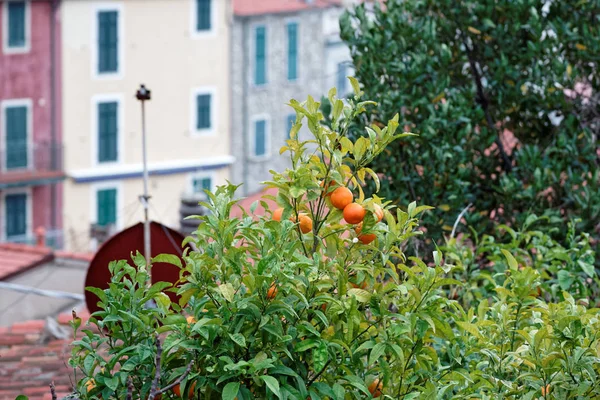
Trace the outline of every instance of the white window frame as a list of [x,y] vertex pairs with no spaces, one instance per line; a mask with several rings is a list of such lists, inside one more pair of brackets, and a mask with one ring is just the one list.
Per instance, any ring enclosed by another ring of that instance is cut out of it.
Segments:
[[[218,113],[217,107],[218,103],[217,90],[216,86],[203,86],[192,89],[190,105],[190,131],[192,137],[197,137],[216,136],[217,131]],[[209,128],[197,129],[197,96],[206,94],[210,95],[211,102],[210,105],[210,119],[211,125]]]
[[[251,160],[258,161],[262,161],[267,160],[271,158],[271,120],[270,115],[266,114],[258,114],[251,117],[250,122],[250,143],[249,156]],[[266,151],[264,155],[257,155],[254,153],[256,138],[256,133],[255,129],[257,121],[262,121],[260,120],[265,120],[265,132],[266,136],[265,141],[265,149]]]
[[[92,134],[91,153],[92,165],[95,167],[119,165],[123,163],[124,143],[125,135],[124,128],[125,126],[124,121],[125,111],[123,94],[115,93],[111,94],[102,94],[94,95],[91,100],[91,130]],[[106,102],[118,102],[117,113],[117,161],[111,162],[99,162],[98,157],[98,143],[99,139],[98,124],[98,104]]]
[[31,187],[25,187],[23,188],[15,188],[3,189],[0,193],[0,215],[1,227],[0,238],[3,242],[8,240],[6,232],[6,200],[5,202],[6,195],[17,194],[24,194],[27,196],[26,205],[26,230],[25,237],[31,237],[33,233],[33,197],[32,199],[33,192]]
[[217,27],[218,5],[222,0],[211,0],[211,30],[197,30],[197,13],[196,4],[197,0],[190,0],[190,6],[191,10],[190,15],[190,27],[191,37],[195,39],[208,38],[215,37],[217,34],[218,25]]
[[[3,171],[8,171],[31,170],[33,167],[33,120],[33,101],[29,98],[24,98],[22,99],[12,99],[0,101],[0,150],[4,155],[0,169]],[[7,151],[6,146],[6,136],[7,126],[6,109],[10,107],[18,107],[24,105],[27,109],[27,166],[21,169],[7,169],[7,159],[6,155]]]
[[[195,192],[194,187],[194,180],[207,178],[211,178],[211,185],[210,190],[214,192],[216,189],[216,175],[215,171],[199,171],[188,174],[188,193],[192,194],[199,193],[199,192]],[[202,194],[205,192],[200,192]]]
[[[124,20],[125,18],[123,3],[104,3],[95,5],[92,10],[91,37],[91,74],[93,79],[100,80],[114,80],[123,79],[125,68],[124,46],[125,38]],[[104,11],[117,11],[118,15],[117,32],[118,37],[117,64],[117,71],[109,73],[100,73],[98,70],[98,59],[99,55],[98,40],[98,14]]]
[[[285,81],[289,83],[298,83],[301,78],[301,71],[300,64],[301,56],[300,58],[301,47],[300,42],[301,38],[300,33],[300,20],[296,18],[290,18],[285,20],[285,42],[286,62]],[[297,52],[296,79],[289,79],[287,74],[289,66],[289,48],[288,25],[294,22],[297,26]]]
[[[249,68],[251,74],[250,79],[252,87],[257,88],[263,88],[267,87],[270,83],[269,62],[270,57],[269,46],[269,28],[267,23],[256,23],[251,25],[251,39],[250,37],[251,47],[250,51],[251,59],[251,68]],[[255,80],[257,63],[256,62],[256,29],[260,27],[265,27],[265,38],[266,42],[265,49],[265,83],[261,84],[257,84]],[[286,77],[285,81],[287,82],[287,70],[286,73]]]
[[9,41],[8,29],[9,25],[8,22],[8,2],[17,0],[4,0],[2,6],[2,19],[1,23],[2,27],[2,35],[3,39],[2,42],[3,54],[18,54],[29,53],[31,50],[31,4],[30,0],[25,0],[25,45],[21,47],[9,47],[8,41]]

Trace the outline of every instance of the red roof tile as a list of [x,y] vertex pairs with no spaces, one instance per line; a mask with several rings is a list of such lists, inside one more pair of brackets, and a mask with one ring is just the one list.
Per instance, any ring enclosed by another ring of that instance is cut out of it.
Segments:
[[[13,400],[20,394],[28,396],[30,400],[42,400],[51,399],[49,383],[54,382],[58,399],[70,394],[73,381],[72,368],[68,367],[68,360],[70,356],[70,348],[71,338],[63,339],[42,339],[47,336],[44,331],[46,322],[41,320],[14,323],[11,327],[0,328],[0,400]],[[64,327],[72,318],[70,313],[60,314],[58,320]],[[88,310],[78,311],[78,316],[86,323],[89,318]],[[71,330],[67,325],[66,330]]]
[[234,14],[238,16],[247,16],[267,14],[294,12],[317,8],[328,8],[328,7],[341,5],[341,0],[234,0],[233,3]]
[[54,257],[51,249],[46,247],[40,247],[21,244],[9,243],[2,243],[0,246],[0,280],[3,280],[43,263],[51,261]]

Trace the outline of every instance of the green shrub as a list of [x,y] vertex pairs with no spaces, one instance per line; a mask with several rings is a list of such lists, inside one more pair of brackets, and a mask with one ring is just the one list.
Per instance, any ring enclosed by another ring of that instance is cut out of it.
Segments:
[[[393,143],[384,155],[374,160],[373,167],[384,176],[379,194],[401,206],[413,201],[438,206],[424,217],[431,243],[442,243],[462,209],[472,204],[465,216],[469,226],[479,233],[493,234],[497,223],[520,226],[530,213],[551,217],[555,226],[561,228],[570,220],[578,219],[578,229],[600,237],[600,180],[598,96],[600,77],[597,73],[600,50],[600,9],[597,1],[491,0],[387,0],[383,9],[376,5],[372,13],[364,3],[349,12],[341,20],[342,38],[350,47],[357,77],[361,82],[366,98],[379,103],[357,123],[357,135],[364,134],[364,127],[385,121],[400,112],[399,125],[420,134],[415,140]],[[511,131],[520,143],[511,153],[507,135],[501,140],[503,131]],[[592,95],[567,96],[565,90],[588,88]],[[555,232],[556,238],[564,239],[565,229]]]
[[[527,250],[528,240],[518,240],[499,258],[496,251],[482,253],[481,258],[496,264],[497,274],[490,275],[485,294],[470,300],[477,308],[463,309],[460,303],[447,295],[464,285],[458,280],[467,265],[454,242],[448,244],[448,257],[436,249],[429,264],[417,257],[407,258],[402,251],[409,239],[421,234],[416,217],[430,207],[410,203],[405,212],[375,196],[365,199],[361,187],[366,178],[377,180],[377,174],[366,167],[391,141],[407,135],[396,133],[397,121],[392,118],[384,129],[372,128],[368,138],[348,139],[348,127],[367,105],[360,101],[356,81],[352,80],[357,93],[346,107],[331,91],[328,99],[334,106],[330,118],[332,130],[323,125],[318,103],[310,98],[304,103],[290,102],[298,116],[285,150],[291,153],[293,167],[281,174],[275,172],[269,185],[279,189],[275,199],[282,209],[280,221],[269,212],[261,217],[246,214],[240,219],[230,218],[231,208],[236,206],[234,185],[219,187],[205,205],[210,211],[189,240],[199,249],[185,253],[183,266],[176,256],[160,255],[153,261],[170,262],[181,267],[178,303],[170,303],[164,282],[148,287],[149,269],[140,253],[132,258],[135,268],[123,260],[111,264],[112,281],[105,291],[89,288],[99,296],[101,309],[89,319],[98,329],[82,329],[83,337],[73,343],[71,364],[78,374],[77,397],[84,399],[147,399],[162,391],[162,399],[180,399],[169,387],[179,383],[182,398],[241,400],[255,399],[340,400],[379,398],[395,399],[448,398],[533,398],[550,384],[546,398],[572,399],[595,395],[598,371],[598,310],[577,306],[566,292],[562,303],[550,304],[536,297],[542,278],[522,252]],[[353,189],[357,203],[368,209],[359,233],[352,224],[342,224],[342,211],[331,207],[330,194],[343,185]],[[296,133],[304,121],[315,138],[311,142],[298,142]],[[382,222],[378,222],[377,207],[385,209]],[[364,235],[373,233],[376,239],[367,244]],[[145,306],[150,299],[156,303],[155,309]],[[515,256],[526,266],[520,270]],[[80,320],[72,324],[79,331]],[[539,246],[543,258],[547,250]]]

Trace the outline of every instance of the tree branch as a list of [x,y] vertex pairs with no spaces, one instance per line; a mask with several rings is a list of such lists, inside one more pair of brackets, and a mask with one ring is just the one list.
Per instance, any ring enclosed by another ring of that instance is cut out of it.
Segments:
[[191,371],[192,366],[194,362],[193,360],[188,363],[188,364],[184,373],[176,380],[170,384],[159,390],[156,394],[157,395],[164,393],[168,391],[178,385],[188,376]]
[[495,142],[499,150],[503,163],[503,168],[506,172],[510,172],[512,169],[512,164],[509,156],[508,156],[500,139],[500,133],[496,128],[489,111],[489,102],[484,92],[481,75],[477,66],[477,63],[473,55],[473,51],[469,46],[462,30],[460,33],[467,55],[470,67],[472,71],[477,90],[477,102],[482,106],[489,129],[496,130],[497,134],[495,140]]
[[161,372],[161,366],[162,348],[160,340],[158,333],[156,333],[155,343],[157,348],[157,351],[155,359],[155,377],[152,383],[150,392],[148,400],[154,400],[159,391],[158,386],[160,378]]
[[52,381],[49,386],[50,388],[51,396],[52,400],[57,400],[57,396],[55,388],[54,382]]

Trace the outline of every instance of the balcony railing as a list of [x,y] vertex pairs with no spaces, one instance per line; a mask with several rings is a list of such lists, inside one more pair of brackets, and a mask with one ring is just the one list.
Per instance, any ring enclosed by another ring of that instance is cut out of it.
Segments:
[[62,144],[52,142],[28,143],[13,141],[0,147],[0,184],[13,184],[49,180],[55,180],[60,179],[63,175],[62,161],[63,151]]

